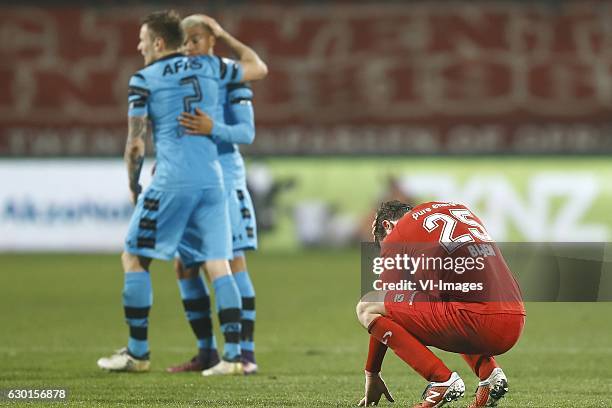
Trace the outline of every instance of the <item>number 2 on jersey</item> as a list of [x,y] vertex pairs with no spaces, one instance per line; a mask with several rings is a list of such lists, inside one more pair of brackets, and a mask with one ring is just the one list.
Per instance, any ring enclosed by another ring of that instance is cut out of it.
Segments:
[[186,96],[183,99],[184,107],[184,111],[192,113],[192,104],[202,101],[202,94],[200,84],[198,78],[195,76],[189,76],[181,79],[179,83],[182,85],[191,85],[194,90],[194,94]]
[[[439,239],[440,244],[445,248],[448,253],[451,253],[463,245],[471,242],[475,242],[475,238],[484,241],[489,242],[493,240],[483,226],[475,220],[471,218],[472,214],[468,209],[451,209],[449,211],[452,216],[440,213],[430,215],[424,219],[423,226],[428,232],[432,232],[441,226],[442,230]],[[453,234],[458,221],[468,225],[468,232],[470,233],[454,237]]]

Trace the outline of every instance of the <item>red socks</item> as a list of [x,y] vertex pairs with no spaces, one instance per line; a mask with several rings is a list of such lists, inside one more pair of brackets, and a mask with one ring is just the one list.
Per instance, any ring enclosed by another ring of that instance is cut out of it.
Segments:
[[471,355],[461,354],[462,357],[467,363],[471,368],[474,373],[483,381],[489,377],[495,368],[499,367],[494,358],[481,355]]

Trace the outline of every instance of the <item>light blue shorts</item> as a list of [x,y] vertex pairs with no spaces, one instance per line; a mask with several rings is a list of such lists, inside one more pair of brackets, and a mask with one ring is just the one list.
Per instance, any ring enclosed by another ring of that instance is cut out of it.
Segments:
[[145,257],[166,260],[173,259],[177,252],[186,265],[198,263],[213,259],[232,259],[231,234],[228,209],[225,197],[225,190],[221,187],[187,191],[160,191],[149,188],[139,198],[130,222],[125,243],[125,252]]

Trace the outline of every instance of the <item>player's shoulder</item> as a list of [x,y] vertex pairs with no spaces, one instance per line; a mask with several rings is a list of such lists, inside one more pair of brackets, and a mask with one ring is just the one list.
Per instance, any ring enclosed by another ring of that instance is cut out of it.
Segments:
[[251,83],[246,82],[244,83],[229,83],[226,87],[227,91],[231,93],[234,92],[245,92],[252,93],[252,88],[250,84]]
[[454,202],[436,201],[428,201],[415,206],[400,219],[396,225],[397,233],[400,234],[406,233],[422,224],[424,219],[433,214],[447,213],[451,208],[466,208],[462,205]]
[[218,55],[213,56],[218,60],[219,65],[221,66],[225,65],[226,67],[230,67],[234,65],[238,64],[238,61],[230,58],[218,56]]
[[467,210],[471,212],[464,204],[452,201],[430,201],[418,205],[413,208],[400,219],[397,225],[401,231],[410,228],[414,228],[418,225],[422,225],[428,217],[441,214],[448,215],[452,215],[454,210]]
[[218,70],[219,63],[216,58],[208,55],[194,56],[187,56],[181,53],[174,53],[163,57],[151,63],[138,71],[132,76],[136,81],[141,80],[147,82],[154,82],[161,79],[168,78],[172,78],[178,75],[187,73],[190,71],[203,71],[204,74],[210,74],[210,71]]
[[218,57],[210,55],[205,54],[203,55],[198,55],[186,57],[190,62],[193,65],[207,65],[215,67],[215,66],[218,67],[220,65],[218,59]]
[[239,66],[239,62],[235,60],[224,57],[214,56],[217,60],[219,70],[219,74],[220,78],[225,80],[228,79],[235,80],[240,71]]
[[141,69],[132,74],[129,80],[129,85],[132,86],[142,86],[146,85],[147,81],[147,77],[146,72],[143,72],[143,69]]
[[398,225],[407,225],[412,224],[420,218],[420,216],[432,212],[432,205],[439,202],[425,202],[415,206],[402,217],[398,221]]
[[431,201],[419,205],[411,210],[420,215],[425,215],[431,213],[442,213],[447,212],[453,209],[468,209],[465,205],[461,203],[452,201]]
[[141,108],[145,106],[148,100],[151,93],[150,87],[145,76],[142,72],[138,71],[131,76],[128,85],[128,97],[130,105],[130,109],[135,108]]
[[167,69],[166,67],[175,63],[180,60],[186,59],[185,55],[181,53],[171,53],[160,58],[148,64],[136,72],[146,78],[155,75],[157,75]]

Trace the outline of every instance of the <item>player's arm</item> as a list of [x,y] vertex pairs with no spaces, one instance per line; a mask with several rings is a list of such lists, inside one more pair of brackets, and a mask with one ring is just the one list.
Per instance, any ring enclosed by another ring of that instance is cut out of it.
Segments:
[[148,100],[150,93],[147,87],[146,80],[142,74],[138,73],[131,77],[129,82],[128,103],[128,135],[125,148],[124,157],[128,173],[129,186],[131,193],[133,203],[136,203],[138,196],[142,189],[139,183],[139,179],[145,153],[145,141],[148,129]]
[[183,112],[179,119],[181,125],[186,128],[187,134],[210,134],[222,141],[231,143],[244,144],[251,144],[255,137],[254,114],[252,104],[252,91],[246,86],[240,86],[230,91],[228,95],[228,106],[235,123],[228,125],[219,121],[214,121],[197,107],[194,115],[187,112]]
[[268,72],[267,66],[253,49],[243,43],[234,37],[222,28],[217,21],[210,17],[205,15],[201,15],[205,22],[216,37],[227,45],[237,56],[242,67],[243,71],[242,82],[253,81],[262,79],[266,77]]
[[366,373],[376,374],[380,373],[383,361],[388,347],[380,342],[374,336],[370,336],[369,350],[365,368]]
[[383,395],[391,402],[394,402],[393,398],[390,393],[384,381],[380,375],[381,366],[387,349],[387,346],[381,343],[371,335],[370,340],[368,356],[365,369],[365,394],[358,405],[361,406],[368,406],[372,404],[377,405]]
[[139,178],[144,160],[145,150],[145,140],[147,133],[148,118],[144,116],[130,116],[128,119],[128,135],[124,154],[124,158],[128,172],[129,186],[132,196],[132,202],[135,204],[142,188],[139,182]]

